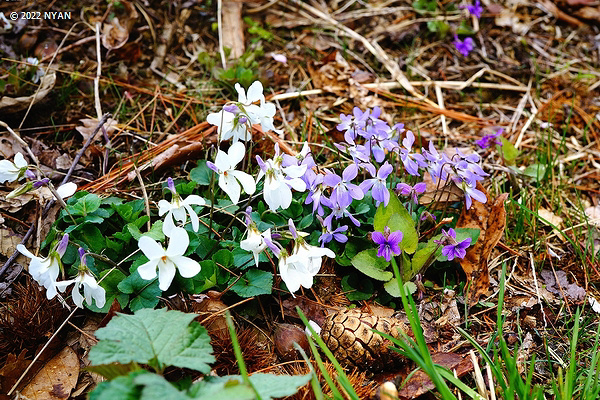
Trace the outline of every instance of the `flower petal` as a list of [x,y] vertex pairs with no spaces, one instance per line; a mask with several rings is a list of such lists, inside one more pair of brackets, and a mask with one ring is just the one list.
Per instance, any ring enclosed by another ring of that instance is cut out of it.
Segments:
[[179,271],[180,275],[185,278],[191,278],[195,276],[200,272],[201,268],[199,263],[192,259],[184,256],[175,256],[171,258],[171,259]]
[[169,258],[167,261],[158,265],[158,271],[159,287],[162,291],[166,291],[170,286],[174,278],[176,272],[176,268],[173,262]]
[[189,237],[185,229],[179,227],[172,229],[167,250],[166,249],[165,255],[170,258],[183,255],[187,250],[189,243]]
[[165,255],[165,251],[163,247],[157,242],[152,238],[148,236],[141,236],[138,242],[138,246],[149,260],[155,260],[159,259]]
[[230,198],[233,204],[237,204],[239,201],[241,190],[240,185],[231,173],[229,173],[233,171],[229,171],[228,175],[221,174],[218,182],[219,186]]
[[59,186],[56,190],[57,194],[63,199],[71,196],[77,191],[77,185],[72,182],[68,182],[63,185]]
[[162,260],[158,259],[153,259],[141,265],[137,268],[137,270],[141,278],[145,280],[150,280],[154,279],[157,275],[157,271],[156,273],[158,263]]
[[244,158],[246,150],[245,145],[241,142],[236,142],[229,147],[228,154],[228,158],[231,169],[235,169],[238,163]]
[[256,184],[252,176],[242,171],[233,170],[229,172],[241,183],[241,184],[245,192],[250,195],[256,191]]

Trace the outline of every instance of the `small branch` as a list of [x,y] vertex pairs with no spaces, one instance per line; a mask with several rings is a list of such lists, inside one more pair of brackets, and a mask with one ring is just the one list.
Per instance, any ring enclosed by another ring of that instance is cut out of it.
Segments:
[[141,186],[143,196],[145,205],[145,210],[148,217],[147,226],[148,233],[151,229],[151,224],[150,219],[151,219],[149,203],[147,192],[141,175],[136,165],[134,163],[133,167],[138,180]]

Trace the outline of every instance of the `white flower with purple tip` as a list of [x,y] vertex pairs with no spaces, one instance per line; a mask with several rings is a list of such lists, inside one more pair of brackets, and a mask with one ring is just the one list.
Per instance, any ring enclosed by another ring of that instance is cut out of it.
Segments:
[[251,211],[251,207],[248,207],[246,211],[247,237],[240,242],[240,248],[247,251],[252,252],[255,260],[255,265],[258,266],[259,262],[259,255],[267,246],[265,239],[267,240],[271,240],[271,232],[270,228],[265,231],[261,233],[258,229],[256,225],[252,220],[250,216]]
[[23,178],[27,169],[28,165],[22,153],[19,152],[14,155],[14,162],[7,160],[0,160],[0,183],[8,182],[12,182]]
[[177,270],[183,278],[189,278],[193,277],[199,273],[201,268],[198,262],[190,258],[184,256],[189,244],[189,238],[187,233],[184,228],[176,227],[171,230],[167,249],[165,250],[163,246],[148,236],[142,236],[138,242],[138,246],[149,260],[149,261],[139,266],[137,270],[142,279],[147,280],[153,280],[157,275],[157,268],[158,270],[159,288],[164,291],[168,289],[172,282]]
[[[56,286],[62,293],[70,285],[74,283],[75,285],[72,291],[72,295],[73,301],[79,308],[83,308],[83,300],[85,299],[88,305],[92,305],[92,300],[95,300],[96,307],[100,308],[104,307],[106,300],[106,290],[98,284],[96,280],[91,274],[85,261],[86,255],[84,248],[79,248],[79,252],[81,260],[81,265],[78,274],[74,279],[58,282],[57,282]],[[82,297],[81,290],[82,286],[84,295]]]
[[57,293],[56,282],[62,266],[61,258],[65,253],[68,245],[69,235],[65,234],[49,253],[48,257],[44,258],[33,255],[26,247],[21,244],[17,244],[17,250],[22,254],[31,259],[31,260],[28,270],[33,279],[46,288],[46,295],[49,300],[55,297]]
[[214,163],[207,161],[207,166],[219,175],[219,179],[218,183],[220,188],[229,196],[233,204],[238,204],[242,187],[247,194],[253,194],[256,189],[256,185],[254,179],[247,173],[235,169],[236,167],[244,157],[245,153],[245,146],[240,141],[232,144],[227,153],[219,149]]
[[159,216],[162,216],[166,214],[163,225],[163,233],[167,236],[169,236],[171,232],[176,226],[176,221],[178,221],[185,225],[187,221],[187,215],[189,214],[193,230],[197,232],[199,228],[199,219],[196,212],[191,206],[196,205],[205,206],[205,201],[202,197],[195,195],[189,195],[184,201],[177,192],[173,180],[169,177],[167,180],[168,187],[172,194],[172,198],[171,202],[162,199],[158,202],[159,210]]
[[256,180],[257,183],[265,176],[264,189],[263,193],[265,201],[269,206],[272,211],[276,211],[279,207],[286,210],[290,205],[292,201],[292,195],[291,188],[299,192],[304,192],[306,189],[306,183],[300,178],[306,173],[307,165],[293,165],[286,167],[282,167],[283,156],[281,156],[278,144],[275,144],[275,154],[273,158],[264,162],[259,156],[255,156],[260,167],[260,170]]

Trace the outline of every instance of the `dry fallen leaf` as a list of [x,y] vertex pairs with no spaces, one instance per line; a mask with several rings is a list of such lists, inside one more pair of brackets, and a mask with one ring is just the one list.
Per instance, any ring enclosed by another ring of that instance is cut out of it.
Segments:
[[464,196],[463,192],[455,185],[439,179],[434,183],[429,173],[425,172],[423,180],[426,184],[426,189],[419,199],[419,204],[424,205],[429,205],[435,201],[434,208],[444,208],[446,203],[453,203],[462,200]]
[[591,7],[587,6],[589,7],[584,7],[574,13],[577,16],[583,19],[592,20],[598,22],[600,22],[600,7]]
[[[0,227],[0,253],[7,258],[11,256],[16,250],[16,246],[21,242],[21,237],[15,234],[11,229],[1,226]],[[18,262],[23,263],[27,259],[20,255],[17,259]]]
[[46,364],[23,390],[21,394],[27,398],[38,400],[48,400],[67,399],[77,382],[79,373],[79,360],[76,353],[67,345],[60,353],[46,363]]
[[[435,388],[435,386],[431,380],[424,371],[418,370],[405,382],[402,388],[399,392],[399,399],[413,399],[418,397]],[[460,378],[464,375],[473,370],[473,365],[471,360],[467,357],[452,353],[439,352],[432,354],[433,362],[444,367],[445,368],[456,372],[456,376]]]
[[[80,122],[84,125],[76,127],[76,129],[82,136],[85,143],[93,133],[98,124],[98,120],[95,118],[86,118],[84,119],[80,119]],[[111,118],[109,118],[104,125],[104,129],[106,130],[108,136],[110,137],[117,127],[117,121]],[[102,130],[99,130],[96,135],[95,140],[97,140],[102,134]]]
[[566,272],[561,270],[556,271],[556,276],[554,272],[549,270],[542,270],[540,274],[546,285],[546,289],[552,293],[560,295],[562,289],[562,293],[573,300],[580,301],[585,298],[586,290],[575,283],[569,283]]
[[596,205],[598,206],[594,206],[586,208],[584,212],[587,217],[589,218],[588,221],[590,224],[595,226],[600,227],[600,205]]
[[[562,241],[566,240],[559,230],[562,228],[563,218],[556,215],[551,211],[543,208],[538,209],[538,215],[543,219],[542,221],[545,225],[549,225],[548,223],[553,224],[557,229],[552,230]],[[549,221],[547,222],[544,221]]]
[[501,238],[506,225],[506,211],[504,205],[504,201],[509,197],[507,193],[501,194],[493,201],[480,183],[477,182],[477,189],[485,193],[488,200],[486,204],[474,201],[469,211],[464,208],[456,226],[458,228],[473,228],[480,229],[480,234],[476,243],[467,249],[466,256],[461,260],[460,264],[467,276],[469,288],[469,295],[468,304],[471,306],[476,303],[481,295],[486,293],[490,284],[490,279],[488,265],[488,260],[491,252]]
[[48,95],[48,94],[53,88],[56,82],[56,73],[50,73],[41,77],[41,83],[40,81],[41,88],[33,94],[29,96],[15,97],[16,98],[5,96],[0,99],[0,110],[4,116],[27,109],[31,103],[36,104]]

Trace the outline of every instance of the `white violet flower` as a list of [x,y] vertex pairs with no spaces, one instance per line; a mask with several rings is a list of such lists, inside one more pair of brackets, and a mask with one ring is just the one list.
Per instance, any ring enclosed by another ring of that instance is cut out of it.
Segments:
[[28,165],[22,153],[19,152],[14,155],[14,162],[7,160],[0,160],[0,183],[11,182],[22,179],[27,169]]
[[295,241],[294,249],[291,255],[288,255],[285,249],[281,249],[275,246],[271,240],[265,240],[267,244],[279,259],[279,272],[282,279],[285,283],[287,287],[293,295],[302,286],[308,289],[312,287],[314,276],[319,272],[321,265],[323,255],[335,259],[335,253],[330,249],[318,247],[307,244],[303,238],[306,234],[302,232],[297,232],[290,218],[289,224],[291,233]]
[[22,254],[31,259],[28,270],[33,279],[46,288],[46,293],[47,299],[51,299],[55,297],[57,293],[56,282],[62,266],[61,259],[65,253],[68,245],[69,235],[65,234],[61,240],[53,248],[49,253],[48,257],[44,258],[33,255],[24,245],[20,244],[17,245],[17,250]]
[[197,195],[190,195],[183,201],[176,191],[173,179],[167,178],[168,187],[172,194],[172,199],[170,203],[163,199],[158,202],[159,210],[159,216],[162,216],[166,214],[163,226],[163,232],[166,236],[170,236],[170,232],[176,227],[175,220],[179,221],[184,225],[187,221],[187,214],[189,214],[193,231],[197,232],[199,228],[199,219],[196,212],[191,206],[194,205],[198,205],[202,206],[206,204],[205,200],[201,197]]
[[270,228],[265,231],[261,233],[254,222],[252,222],[248,225],[247,238],[240,242],[240,246],[242,249],[253,253],[255,261],[255,265],[258,266],[259,262],[259,256],[261,252],[265,249],[267,245],[264,238],[271,240],[271,230]]
[[305,173],[307,168],[307,164],[282,167],[283,158],[280,154],[278,143],[275,143],[275,156],[265,162],[258,155],[256,157],[261,170],[256,178],[258,183],[263,176],[265,177],[264,190],[264,198],[270,209],[275,212],[279,207],[285,210],[290,206],[292,199],[292,195],[291,188],[299,192],[306,191],[306,184],[301,178]]
[[166,250],[158,243],[153,239],[148,236],[142,236],[137,244],[149,261],[138,267],[137,271],[142,278],[146,280],[153,280],[157,275],[157,267],[158,271],[159,288],[165,292],[171,284],[177,269],[183,278],[192,278],[199,273],[201,268],[198,262],[182,255],[187,251],[189,243],[189,238],[185,229],[178,227],[174,227],[170,233],[168,246]]
[[239,200],[241,191],[240,186],[240,182],[247,194],[253,194],[257,188],[253,178],[248,174],[242,171],[235,170],[235,168],[243,158],[245,154],[245,146],[240,141],[232,144],[227,153],[219,149],[214,163],[207,161],[207,166],[219,175],[219,179],[218,183],[220,188],[229,196],[233,204],[237,204]]
[[[72,295],[73,301],[79,308],[83,308],[83,300],[85,299],[88,305],[92,305],[92,300],[95,300],[96,307],[100,308],[104,307],[106,300],[106,293],[104,288],[100,286],[92,275],[87,267],[86,261],[86,254],[84,248],[79,248],[79,252],[81,260],[81,264],[78,275],[74,279],[58,282],[55,284],[62,293],[68,286],[74,283],[75,285],[72,291]],[[82,297],[81,290],[82,285],[84,294]]]
[[[238,93],[238,102],[226,104],[220,112],[208,114],[207,122],[218,127],[219,141],[227,140],[231,138],[234,143],[240,140],[251,140],[251,125],[260,123],[263,130],[272,130],[277,133],[282,132],[274,128],[273,123],[273,118],[276,112],[275,104],[266,102],[263,93],[263,87],[260,81],[254,81],[246,92],[240,84],[236,83],[235,88]],[[260,105],[252,104],[260,101]]]

